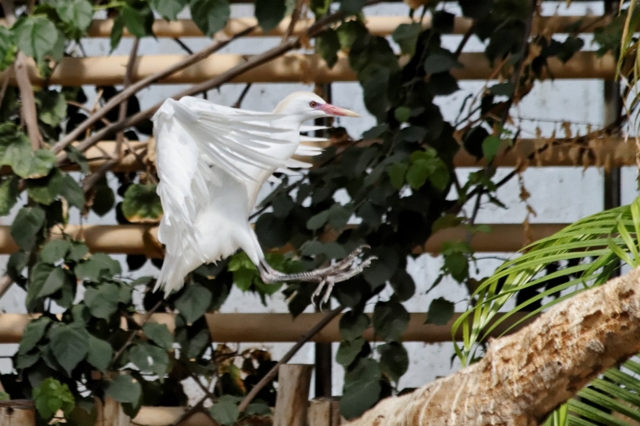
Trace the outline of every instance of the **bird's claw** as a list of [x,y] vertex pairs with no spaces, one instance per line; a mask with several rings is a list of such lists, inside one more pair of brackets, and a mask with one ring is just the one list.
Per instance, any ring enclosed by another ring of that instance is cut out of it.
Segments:
[[326,269],[325,275],[312,295],[311,300],[314,301],[320,297],[319,303],[313,303],[320,308],[329,301],[333,288],[335,284],[349,279],[359,274],[377,258],[376,256],[371,256],[354,266],[354,262],[365,248],[371,248],[367,245],[363,245],[357,248],[346,257],[340,261]]

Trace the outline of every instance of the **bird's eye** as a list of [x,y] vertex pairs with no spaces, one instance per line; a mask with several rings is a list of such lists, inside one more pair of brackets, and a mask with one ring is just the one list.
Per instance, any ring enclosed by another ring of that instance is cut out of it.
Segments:
[[317,106],[317,102],[313,101],[312,100],[309,104],[309,105],[311,108],[315,108]]

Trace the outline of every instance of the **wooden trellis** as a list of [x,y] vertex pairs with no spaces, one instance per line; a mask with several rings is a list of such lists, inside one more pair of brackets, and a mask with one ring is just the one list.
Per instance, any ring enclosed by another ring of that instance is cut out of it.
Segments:
[[[612,138],[588,140],[589,149],[569,144],[550,145],[532,161],[525,159],[549,141],[522,140],[513,148],[504,147],[496,158],[495,165],[513,167],[527,161],[530,166],[591,166],[618,167],[637,164],[634,143]],[[236,342],[293,342],[320,320],[322,314],[302,314],[294,322],[288,314],[207,314],[207,321],[215,341]],[[233,82],[256,83],[283,82],[326,83],[357,80],[345,57],[341,57],[331,70],[317,55],[288,54],[238,76]],[[162,249],[157,240],[155,225],[69,225],[63,232],[85,240],[91,252],[143,254],[149,257],[162,257]],[[63,58],[47,82],[66,86],[122,84],[128,59],[127,55],[82,58]],[[578,52],[565,64],[554,58],[549,60],[549,72],[556,79],[614,79],[616,61],[612,54],[599,58],[592,52]],[[162,80],[158,84],[195,84],[212,79],[247,61],[247,56],[238,54],[215,54]],[[528,242],[521,225],[500,224],[492,226],[492,234],[477,234],[469,241],[476,252],[516,252]],[[424,314],[414,313],[411,318],[403,341],[437,342],[450,341],[450,326],[424,325]],[[483,53],[463,53],[459,59],[465,67],[451,71],[458,80],[484,80],[498,75]],[[581,20],[586,32],[593,31],[595,23],[606,24],[610,19],[602,17],[554,17],[533,20],[533,32],[561,32],[566,26]],[[184,55],[148,55],[137,58],[132,74],[133,82],[145,78],[184,59]],[[185,411],[179,407],[143,407],[134,420],[135,424],[161,425],[175,423]],[[35,316],[16,314],[0,314],[0,343],[19,343],[25,325]],[[201,33],[191,21],[168,22],[159,20],[154,23],[154,33],[159,37],[202,37]],[[437,232],[415,252],[438,253],[442,242],[467,239],[466,231],[460,227]],[[335,425],[335,404],[328,399],[311,403],[309,419],[317,419],[310,426]],[[148,166],[139,160],[144,157],[149,142],[131,142],[138,156],[128,153],[114,166],[114,171],[138,171]],[[374,35],[389,35],[399,24],[411,22],[408,18],[395,17],[367,17],[367,26]],[[115,150],[115,141],[104,141],[86,151],[93,171],[112,160],[111,155]],[[101,410],[100,424],[104,426],[122,426],[130,424],[116,403],[108,400]],[[12,419],[5,408],[0,407],[0,424],[25,426],[34,424],[33,412],[28,409],[15,410]],[[227,37],[257,25],[254,18],[233,19],[216,37]],[[340,342],[337,317],[312,340],[319,342]],[[537,224],[530,227],[531,237],[535,240],[549,236],[562,228],[564,224]],[[89,37],[108,37],[113,27],[113,20],[95,20],[89,31]],[[6,225],[0,228],[0,253],[7,254],[18,250]],[[458,167],[476,167],[484,165],[462,149],[453,162]],[[179,425],[213,424],[210,418],[196,414]],[[457,18],[454,25],[454,34],[464,34],[470,26],[470,20]],[[155,313],[150,320],[165,323],[173,331],[173,315]],[[34,84],[43,84],[34,64],[29,62],[29,77]],[[287,19],[267,35],[280,36],[286,33],[289,23]],[[301,33],[313,22],[301,19],[294,28],[293,35]],[[0,73],[0,82],[7,78],[14,84],[11,72]],[[496,336],[513,322],[506,322],[494,330]],[[259,29],[248,35],[253,37],[266,36]],[[426,18],[423,25],[427,29],[432,23]],[[270,324],[257,331],[257,324]],[[519,320],[519,316],[512,316],[511,321]],[[370,332],[365,338],[374,339]]]

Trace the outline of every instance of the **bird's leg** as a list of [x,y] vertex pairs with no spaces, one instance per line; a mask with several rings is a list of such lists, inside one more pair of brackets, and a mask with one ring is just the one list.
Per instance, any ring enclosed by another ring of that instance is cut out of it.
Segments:
[[344,281],[362,272],[376,257],[372,256],[357,264],[353,263],[367,246],[361,246],[355,250],[342,260],[330,266],[305,272],[290,274],[285,274],[274,269],[263,260],[258,267],[261,277],[264,283],[269,284],[294,281],[315,282],[320,283],[312,296],[312,300],[324,293],[321,303],[323,304],[327,302],[335,283]]

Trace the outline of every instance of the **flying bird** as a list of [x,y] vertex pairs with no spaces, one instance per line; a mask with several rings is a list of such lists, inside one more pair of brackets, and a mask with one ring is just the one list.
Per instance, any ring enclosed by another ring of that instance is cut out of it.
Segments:
[[304,121],[331,116],[359,117],[356,113],[327,103],[314,93],[296,92],[283,99],[271,113],[259,112],[230,108],[192,97],[183,97],[178,101],[167,99],[153,117],[157,156],[157,171],[160,179],[157,189],[164,212],[158,231],[159,241],[165,245],[165,258],[155,289],[162,288],[166,295],[181,288],[187,274],[203,263],[214,262],[227,257],[242,249],[257,267],[263,281],[268,284],[289,281],[303,281],[320,283],[312,298],[320,295],[323,303],[327,301],[334,284],[350,278],[358,274],[372,262],[373,256],[359,263],[362,246],[342,260],[327,267],[295,274],[284,274],[272,268],[267,262],[257,238],[249,223],[249,216],[254,208],[259,189],[275,171],[291,172],[290,168],[305,168],[311,165],[291,158],[294,154],[306,156],[320,154],[321,148],[299,144],[301,140],[318,141],[323,139],[304,137],[299,132],[316,128],[303,126]]

